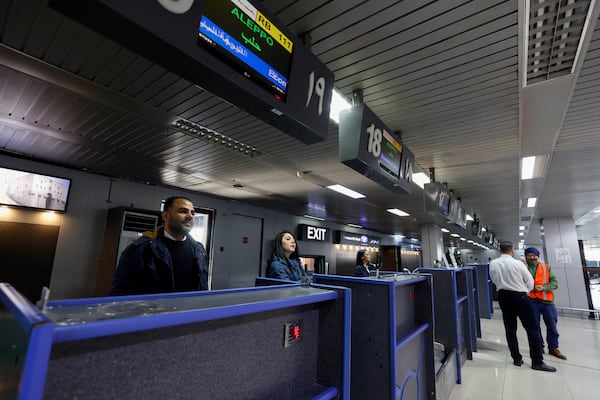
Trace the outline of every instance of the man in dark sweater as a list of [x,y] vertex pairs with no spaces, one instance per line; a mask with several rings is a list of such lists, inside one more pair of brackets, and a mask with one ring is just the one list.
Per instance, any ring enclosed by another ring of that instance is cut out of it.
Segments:
[[162,215],[163,225],[152,232],[145,232],[143,236],[130,245],[123,251],[116,271],[110,295],[130,295],[201,290],[208,290],[208,263],[206,250],[202,244],[194,240],[189,234],[194,224],[194,206],[189,198],[181,197],[171,197],[166,200]]

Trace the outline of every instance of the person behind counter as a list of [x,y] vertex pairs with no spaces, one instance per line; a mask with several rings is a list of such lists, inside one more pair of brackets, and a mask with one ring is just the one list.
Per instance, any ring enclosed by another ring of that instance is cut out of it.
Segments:
[[109,295],[134,295],[156,293],[208,290],[208,268],[207,253],[203,245],[193,239],[189,233],[194,226],[194,207],[190,199],[183,197],[170,197],[165,202],[162,214],[163,226],[157,228],[152,232],[146,232],[138,239],[127,247],[123,252],[120,259]]
[[276,236],[273,250],[269,262],[266,273],[266,277],[294,281],[299,281],[308,276],[301,265],[296,240],[293,234],[289,231],[282,231]]
[[354,276],[361,277],[368,277],[370,274],[369,265],[370,267],[370,255],[368,251],[363,249],[358,251],[356,257],[356,265],[354,273]]

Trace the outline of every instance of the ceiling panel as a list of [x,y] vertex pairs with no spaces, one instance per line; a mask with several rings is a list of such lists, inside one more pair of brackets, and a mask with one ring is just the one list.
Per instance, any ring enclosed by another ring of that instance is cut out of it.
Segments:
[[[0,3],[0,36],[5,62],[0,68],[0,150],[134,181],[178,187],[298,214],[317,213],[333,221],[359,223],[374,231],[420,236],[420,224],[447,223],[426,210],[423,192],[414,185],[412,194],[395,194],[339,162],[337,125],[331,122],[327,139],[311,146],[300,142],[186,80],[48,8],[46,0],[13,0]],[[262,1],[296,35],[305,34],[313,52],[335,73],[335,86],[350,99],[353,90],[362,89],[365,103],[393,130],[399,133],[421,170],[432,172],[461,198],[465,207],[500,237],[516,241],[521,217],[519,206],[520,123],[519,9],[517,1],[485,0],[406,1],[388,0],[273,1]],[[598,99],[600,95],[600,33],[596,31],[588,50],[561,128],[533,222],[540,218],[568,214],[577,219],[597,205],[600,186],[595,150],[600,147]],[[226,144],[196,137],[173,125],[180,118],[225,135]],[[323,187],[332,183],[341,183],[368,195],[364,200],[347,200]],[[229,138],[258,149],[259,155],[249,157],[227,147]],[[384,208],[393,206],[409,210],[410,218],[390,217]]]

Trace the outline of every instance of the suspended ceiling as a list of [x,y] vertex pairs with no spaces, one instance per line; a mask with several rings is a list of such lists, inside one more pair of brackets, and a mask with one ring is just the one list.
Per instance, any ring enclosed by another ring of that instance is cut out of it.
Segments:
[[[419,170],[434,171],[436,181],[446,183],[467,210],[501,239],[540,244],[539,219],[561,217],[577,220],[579,238],[595,244],[600,236],[600,221],[592,211],[600,207],[599,136],[600,110],[600,29],[597,9],[587,10],[589,2],[557,1],[531,2],[482,0],[407,1],[363,0],[300,1],[270,0],[262,3],[297,36],[309,33],[312,52],[335,73],[335,87],[349,99],[357,88],[363,91],[365,103],[394,131],[400,132],[403,143],[414,153]],[[419,238],[421,224],[439,224],[472,239],[468,233],[426,210],[423,191],[415,185],[412,194],[396,194],[362,176],[338,161],[338,125],[331,121],[327,140],[308,146],[169,71],[49,8],[45,0],[13,0],[0,3],[0,150],[10,154],[133,181],[175,187],[299,215],[310,214],[341,224],[353,223],[378,232]],[[543,154],[548,162],[534,180],[520,181],[520,157]],[[171,125],[179,119],[199,124],[223,135],[200,140]],[[350,200],[324,187],[335,182],[367,195],[366,199]],[[396,207],[409,213],[410,217],[396,217],[384,211]],[[528,209],[522,201],[528,197],[538,197],[537,207]],[[519,236],[519,226],[525,226],[525,236]]]

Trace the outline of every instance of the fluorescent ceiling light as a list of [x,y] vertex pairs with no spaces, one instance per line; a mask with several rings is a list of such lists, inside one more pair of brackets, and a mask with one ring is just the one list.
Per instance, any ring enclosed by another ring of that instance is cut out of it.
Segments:
[[532,208],[536,206],[537,200],[537,198],[533,197],[532,198],[528,198],[527,205],[528,208]]
[[419,240],[416,238],[412,238],[409,240],[416,242]]
[[395,238],[393,239],[398,240],[402,240],[405,236],[401,234],[397,234],[392,236]]
[[522,161],[521,180],[532,179],[533,175],[534,169],[536,156],[531,156],[529,157],[523,157]]
[[343,186],[338,184],[334,184],[336,185],[331,185],[326,187],[329,189],[345,195],[354,199],[357,199],[366,197],[366,196]]
[[362,228],[362,226],[357,224],[349,223],[348,222],[347,226],[355,228]]
[[445,233],[451,232],[449,230],[445,228],[441,228],[441,231]]
[[304,217],[311,219],[322,221],[325,221],[325,219],[320,217],[313,216],[311,215],[305,214]]
[[460,237],[460,235],[455,233],[451,233],[453,234],[450,234],[450,236],[455,237]]
[[466,221],[474,221],[474,218],[468,214],[466,214]]
[[467,240],[467,243],[471,243],[470,244],[475,242],[472,240]]
[[488,230],[484,227],[482,227],[481,230],[482,232],[486,232]]
[[400,210],[396,208],[392,208],[394,209],[387,209],[387,211],[391,213],[402,217],[408,216],[411,214],[409,214],[404,211]]
[[339,124],[339,115],[340,111],[351,108],[352,106],[350,102],[339,92],[334,88],[332,92],[332,98],[330,108],[330,119],[334,121]]
[[519,226],[519,230],[525,230],[525,226]]
[[413,182],[423,189],[424,189],[424,185],[429,183],[431,182],[429,176],[423,172],[418,172],[414,174],[413,173],[412,178]]
[[600,213],[600,208],[593,211],[595,213]]
[[524,232],[519,232],[519,236],[524,236]]
[[462,237],[460,237],[461,242],[462,241],[466,241],[466,239]]

